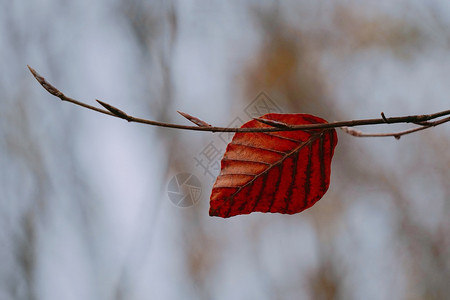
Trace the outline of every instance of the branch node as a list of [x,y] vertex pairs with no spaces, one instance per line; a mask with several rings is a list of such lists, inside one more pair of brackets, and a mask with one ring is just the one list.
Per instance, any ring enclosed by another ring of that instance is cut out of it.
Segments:
[[427,122],[425,121],[429,120],[429,116],[427,115],[417,115],[416,118],[417,122]]
[[123,119],[127,120],[129,123],[132,119],[133,118],[121,110],[109,104],[96,99],[96,101],[100,104],[106,109],[116,116]]
[[262,123],[268,125],[278,128],[291,128],[293,127],[285,123],[273,120],[266,119],[262,118],[253,118],[253,119]]
[[433,123],[435,122],[424,121],[420,121],[422,122],[414,122],[414,124],[424,126],[433,126]]
[[385,123],[389,123],[389,122],[385,116],[384,112],[381,112],[381,116],[382,118]]
[[187,119],[191,122],[195,124],[200,127],[212,127],[211,125],[201,120],[200,119],[183,112],[179,111],[177,111],[178,113]]
[[340,127],[340,129],[346,133],[347,133],[353,136],[359,137],[363,136],[363,135],[362,131],[354,129],[355,128],[346,127],[346,126],[344,127]]

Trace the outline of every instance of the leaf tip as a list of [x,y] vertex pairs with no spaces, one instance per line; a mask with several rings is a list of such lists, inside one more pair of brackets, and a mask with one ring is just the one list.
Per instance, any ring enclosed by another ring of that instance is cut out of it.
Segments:
[[28,68],[32,74],[39,83],[46,91],[55,96],[59,98],[65,97],[64,96],[62,92],[61,92],[55,87],[51,84],[33,68],[28,65],[27,66]]
[[200,127],[212,127],[211,125],[198,118],[195,117],[183,112],[177,110],[178,113],[187,119],[191,122]]

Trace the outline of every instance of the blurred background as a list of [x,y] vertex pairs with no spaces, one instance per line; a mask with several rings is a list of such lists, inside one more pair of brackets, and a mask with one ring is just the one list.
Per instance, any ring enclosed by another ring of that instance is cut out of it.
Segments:
[[[95,98],[108,102],[134,116],[175,123],[189,124],[175,110],[187,112],[217,126],[240,125],[254,114],[275,111],[290,113],[310,113],[332,121],[378,117],[382,111],[388,116],[424,114],[450,109],[450,2],[444,0],[348,1],[151,1],[139,0],[89,1],[0,1],[0,106],[0,299],[448,299],[450,292],[450,126],[446,124],[400,138],[355,138],[338,130],[339,139],[332,166],[331,186],[327,194],[312,208],[295,216],[256,213],[225,219],[208,217],[210,191],[229,136],[216,134],[159,128],[130,123],[63,102],[44,91],[25,67],[30,64],[66,95],[93,104]],[[182,172],[198,177],[202,194],[195,205],[185,208],[174,205],[168,196],[168,184],[172,177]],[[367,132],[388,132],[410,128],[403,125],[358,128]]]

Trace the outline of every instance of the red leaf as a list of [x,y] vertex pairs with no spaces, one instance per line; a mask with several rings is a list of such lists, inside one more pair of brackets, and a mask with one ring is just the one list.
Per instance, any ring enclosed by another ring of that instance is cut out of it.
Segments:
[[[266,212],[292,214],[300,212],[314,205],[326,192],[329,186],[330,179],[331,161],[337,141],[337,135],[335,129],[316,129],[305,131],[294,131],[255,133],[236,133],[228,145],[221,163],[221,172],[214,185],[210,199],[210,215],[225,218],[241,214],[248,214],[252,212]],[[305,114],[273,114],[265,114],[262,118],[292,125],[327,123],[326,121],[316,116]],[[242,128],[272,127],[256,120],[252,120],[244,124]]]

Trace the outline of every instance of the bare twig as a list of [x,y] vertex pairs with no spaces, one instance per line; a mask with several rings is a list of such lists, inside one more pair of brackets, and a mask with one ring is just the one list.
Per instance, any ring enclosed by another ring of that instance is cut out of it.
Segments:
[[421,122],[422,126],[398,132],[392,133],[365,133],[359,130],[357,130],[353,128],[345,127],[341,127],[342,130],[347,133],[353,136],[358,137],[393,137],[399,140],[401,136],[415,132],[439,125],[450,121],[450,117],[447,117],[440,120],[432,122]]
[[[382,112],[382,118],[374,119],[367,119],[344,121],[328,123],[299,125],[290,125],[279,122],[257,118],[258,121],[263,122],[272,127],[254,128],[238,128],[220,127],[212,126],[199,119],[184,113],[180,113],[189,120],[199,126],[190,126],[161,122],[134,117],[107,103],[97,100],[105,109],[99,108],[71,98],[66,96],[28,65],[29,69],[38,82],[51,94],[65,101],[108,115],[126,120],[129,122],[133,122],[162,127],[199,131],[220,132],[267,132],[324,129],[382,124],[405,123],[414,123],[423,126],[404,132],[380,135],[374,136],[398,136],[432,127],[449,121],[449,117],[433,122],[426,122],[444,116],[450,115],[450,110],[447,110],[427,115],[417,115],[386,118]],[[347,132],[356,136],[366,136],[362,132],[358,133],[362,135],[356,135],[349,132],[359,132],[346,128]]]

